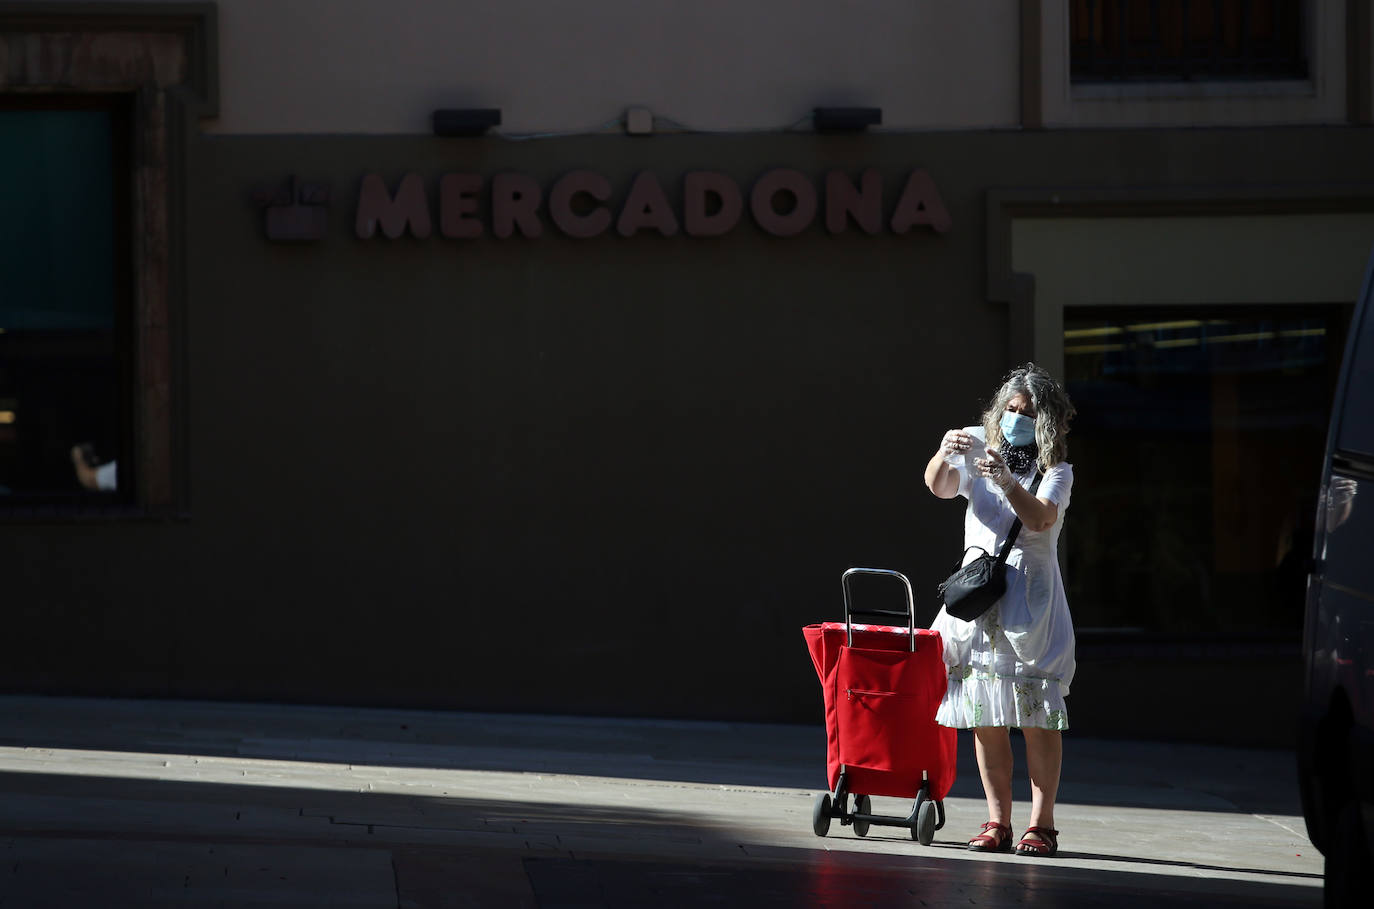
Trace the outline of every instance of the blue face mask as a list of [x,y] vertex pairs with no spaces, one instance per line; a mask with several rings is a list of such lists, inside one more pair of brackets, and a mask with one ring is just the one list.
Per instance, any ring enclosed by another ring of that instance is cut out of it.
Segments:
[[1003,438],[1011,445],[1017,447],[1029,445],[1035,443],[1035,420],[1025,415],[1011,411],[1005,411],[1000,422],[1000,427]]

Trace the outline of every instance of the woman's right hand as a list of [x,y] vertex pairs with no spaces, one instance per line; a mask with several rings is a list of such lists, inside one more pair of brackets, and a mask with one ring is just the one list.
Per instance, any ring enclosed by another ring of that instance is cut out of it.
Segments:
[[972,447],[973,439],[969,434],[961,430],[953,429],[945,433],[940,446],[940,455],[944,457],[967,452]]
[[956,461],[972,447],[973,438],[967,433],[957,428],[946,432],[940,443],[940,447],[927,464],[924,476],[927,487],[939,498],[949,499],[958,495],[959,477]]

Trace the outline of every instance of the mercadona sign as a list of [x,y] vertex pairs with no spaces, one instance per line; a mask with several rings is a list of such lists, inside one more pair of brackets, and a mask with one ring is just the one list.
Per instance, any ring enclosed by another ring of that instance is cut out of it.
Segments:
[[872,236],[886,229],[900,235],[919,228],[946,233],[953,223],[930,174],[917,168],[908,174],[890,212],[883,209],[883,175],[873,167],[862,172],[856,181],[843,171],[829,171],[816,181],[796,169],[779,168],[765,172],[746,191],[728,174],[704,170],[685,173],[672,196],[653,172],[641,172],[632,179],[618,204],[612,181],[595,171],[575,169],[543,188],[532,176],[518,173],[479,174],[451,173],[440,176],[432,189],[419,174],[407,173],[392,189],[378,173],[365,174],[359,185],[354,229],[358,238],[430,238],[436,226],[441,237],[457,240],[543,236],[549,225],[569,238],[590,239],[613,231],[624,238],[644,234],[720,237],[737,228],[747,212],[760,229],[777,237],[791,237],[808,230],[819,218],[831,235],[853,230]]

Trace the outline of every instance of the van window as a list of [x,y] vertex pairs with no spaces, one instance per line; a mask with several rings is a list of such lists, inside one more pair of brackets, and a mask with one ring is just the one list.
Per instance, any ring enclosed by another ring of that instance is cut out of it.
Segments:
[[1361,324],[1354,329],[1357,334],[1350,351],[1349,377],[1340,407],[1336,446],[1337,450],[1374,457],[1374,314],[1371,310],[1370,300],[1366,300],[1361,313]]

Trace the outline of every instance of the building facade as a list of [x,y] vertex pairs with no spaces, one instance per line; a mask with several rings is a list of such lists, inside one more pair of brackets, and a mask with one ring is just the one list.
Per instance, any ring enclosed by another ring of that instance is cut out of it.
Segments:
[[[0,561],[14,646],[0,673],[4,690],[786,721],[815,721],[821,706],[799,628],[840,614],[839,574],[852,565],[895,568],[914,580],[919,622],[935,615],[935,585],[960,555],[961,509],[924,491],[920,471],[945,429],[972,424],[1008,367],[1033,358],[1062,378],[1079,408],[1069,446],[1077,481],[1060,548],[1081,645],[1071,722],[1082,731],[1286,743],[1296,710],[1302,599],[1324,430],[1349,315],[1374,239],[1369,0],[1164,2],[762,3],[603,1],[582,4],[223,0],[218,3],[0,3],[0,230]],[[1166,701],[1153,724],[1124,728],[1115,707],[1123,690]],[[87,489],[72,458],[107,468]]]

